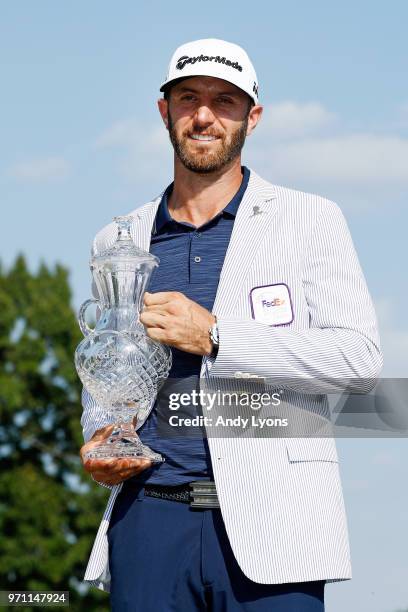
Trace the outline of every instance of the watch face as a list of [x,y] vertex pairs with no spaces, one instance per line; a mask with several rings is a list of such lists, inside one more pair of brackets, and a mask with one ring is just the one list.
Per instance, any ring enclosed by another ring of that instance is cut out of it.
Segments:
[[219,344],[219,336],[218,329],[217,325],[214,325],[211,329],[211,334],[213,343],[217,345]]

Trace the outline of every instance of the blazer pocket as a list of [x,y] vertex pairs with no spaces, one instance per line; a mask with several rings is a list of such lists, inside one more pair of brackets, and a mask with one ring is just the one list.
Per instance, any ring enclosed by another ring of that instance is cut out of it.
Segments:
[[334,438],[285,438],[285,442],[289,463],[311,461],[320,461],[337,462],[339,461],[335,442]]

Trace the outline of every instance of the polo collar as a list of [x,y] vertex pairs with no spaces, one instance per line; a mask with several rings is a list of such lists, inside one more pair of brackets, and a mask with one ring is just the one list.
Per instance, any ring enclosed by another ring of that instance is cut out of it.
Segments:
[[[158,234],[167,223],[176,222],[171,216],[168,209],[168,199],[173,189],[174,181],[164,190],[156,215],[155,224],[155,233]],[[221,212],[221,214],[225,213],[235,218],[238,211],[239,206],[248,184],[250,176],[250,170],[245,166],[241,166],[243,176],[241,184],[237,192]]]

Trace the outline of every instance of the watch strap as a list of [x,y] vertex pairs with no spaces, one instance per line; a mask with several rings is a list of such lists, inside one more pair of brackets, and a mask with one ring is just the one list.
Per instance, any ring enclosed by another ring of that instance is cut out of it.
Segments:
[[219,333],[218,328],[217,319],[215,316],[215,322],[209,329],[209,335],[213,348],[210,356],[212,357],[216,357],[218,353],[219,345]]

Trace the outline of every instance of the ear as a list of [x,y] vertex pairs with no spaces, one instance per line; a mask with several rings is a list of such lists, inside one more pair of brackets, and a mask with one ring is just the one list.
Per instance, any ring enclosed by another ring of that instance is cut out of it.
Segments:
[[168,101],[163,98],[159,98],[157,102],[159,110],[160,113],[163,121],[166,127],[167,130],[168,128]]
[[255,128],[259,121],[262,115],[263,110],[263,106],[259,105],[256,105],[251,108],[248,117],[247,137],[249,135],[250,135]]

